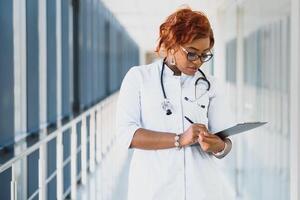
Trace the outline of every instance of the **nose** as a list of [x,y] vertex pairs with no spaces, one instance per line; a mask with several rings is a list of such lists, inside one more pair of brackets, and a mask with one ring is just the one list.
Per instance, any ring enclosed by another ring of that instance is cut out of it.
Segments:
[[203,63],[199,57],[197,60],[193,61],[194,65],[196,65],[197,68],[199,68]]

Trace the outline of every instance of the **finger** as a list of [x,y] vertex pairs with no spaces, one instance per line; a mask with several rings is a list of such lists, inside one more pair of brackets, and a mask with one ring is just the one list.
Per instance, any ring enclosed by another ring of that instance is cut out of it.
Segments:
[[206,131],[202,129],[197,129],[199,130],[199,134],[203,135],[204,137],[206,135]]
[[193,129],[192,131],[194,136],[198,136],[201,132],[201,130],[199,129]]
[[220,138],[214,134],[209,132],[205,132],[204,136],[206,137],[213,138],[217,138],[215,139]]
[[200,132],[203,136],[207,137],[211,137],[211,134],[205,129],[201,129]]
[[206,137],[201,137],[200,141],[204,143],[213,144],[217,142],[217,139],[216,138]]
[[204,136],[211,138],[218,139],[219,137],[214,134],[207,132],[208,133]]
[[198,141],[199,143],[203,141],[203,137],[204,138],[202,134],[201,133],[198,137]]
[[201,130],[200,131],[198,137],[200,137],[200,136],[204,138],[205,136],[205,131]]
[[206,136],[210,136],[209,135],[208,131],[204,131],[204,135]]
[[209,132],[207,128],[205,126],[200,128],[203,132],[204,130],[204,132],[206,136],[208,132]]
[[198,128],[194,129],[194,133],[196,134],[197,137],[199,134],[204,134],[205,130],[204,130],[201,128],[196,127]]
[[205,132],[203,131],[202,130],[198,136],[198,140],[199,142],[203,142],[207,141],[208,137],[206,135],[205,137]]
[[199,135],[198,142],[201,143],[207,143],[207,141],[208,139],[204,137]]
[[203,124],[196,124],[194,125],[200,128],[203,128],[207,130],[207,127]]
[[195,138],[193,142],[193,143],[197,143],[198,142],[198,138]]

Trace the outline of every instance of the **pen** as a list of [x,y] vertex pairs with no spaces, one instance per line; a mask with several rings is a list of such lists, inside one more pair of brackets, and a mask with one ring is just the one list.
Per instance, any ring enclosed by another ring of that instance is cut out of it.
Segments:
[[[194,123],[191,119],[186,116],[183,117],[192,124],[194,124]],[[191,145],[192,146],[199,146],[199,144],[197,142]]]
[[192,124],[194,124],[194,122],[186,116],[183,117]]
[[[186,116],[183,117],[192,124],[194,124],[194,123],[191,119]],[[203,134],[207,136],[209,134],[207,132],[203,132],[205,133]]]

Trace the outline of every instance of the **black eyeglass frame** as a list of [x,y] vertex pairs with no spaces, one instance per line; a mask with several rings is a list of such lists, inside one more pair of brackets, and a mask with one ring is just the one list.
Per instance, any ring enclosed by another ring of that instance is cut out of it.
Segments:
[[[182,50],[186,53],[187,57],[187,61],[188,60],[192,62],[196,61],[196,60],[200,59],[200,60],[202,63],[207,62],[213,57],[213,55],[210,51],[210,53],[203,53],[199,55],[195,53],[187,51],[184,47],[180,46]],[[203,56],[208,56],[208,58],[207,59],[203,59]],[[195,57],[196,55],[196,58],[192,58],[190,57]]]

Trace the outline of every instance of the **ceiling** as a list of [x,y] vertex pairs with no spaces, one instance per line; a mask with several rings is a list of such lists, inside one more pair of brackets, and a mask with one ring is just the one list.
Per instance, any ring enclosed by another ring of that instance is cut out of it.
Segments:
[[206,13],[209,16],[210,20],[213,16],[216,9],[216,3],[221,0],[158,0],[145,1],[147,0],[101,0],[112,12],[120,22],[127,30],[131,36],[137,43],[140,47],[142,51],[153,51],[155,48],[157,42],[159,27],[162,22],[166,19],[166,17],[179,8],[186,5],[190,7],[194,10],[200,10]]

